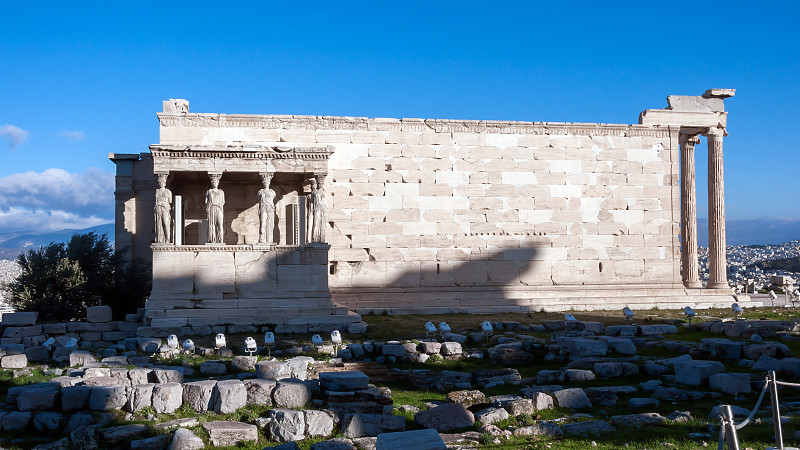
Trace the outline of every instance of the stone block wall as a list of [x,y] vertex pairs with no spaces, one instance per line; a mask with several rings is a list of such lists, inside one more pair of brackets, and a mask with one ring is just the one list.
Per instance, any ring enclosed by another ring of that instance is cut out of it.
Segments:
[[629,304],[633,307],[703,305],[731,301],[717,292],[687,291],[682,286],[680,272],[679,128],[670,126],[363,118],[347,117],[159,113],[161,146],[280,152],[284,149],[317,147],[331,149],[324,186],[328,197],[328,281],[334,302],[360,312],[459,312],[616,308]]

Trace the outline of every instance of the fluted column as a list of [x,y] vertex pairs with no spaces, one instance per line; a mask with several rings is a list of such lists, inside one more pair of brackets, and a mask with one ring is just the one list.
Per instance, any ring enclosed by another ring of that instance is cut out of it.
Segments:
[[695,155],[694,154],[695,146],[699,141],[696,134],[682,134],[680,135],[681,193],[681,244],[682,278],[685,286],[691,288],[703,287],[699,277],[697,227],[697,220]]
[[709,280],[706,287],[714,289],[728,288],[727,275],[725,219],[724,190],[723,167],[723,141],[724,129],[712,128],[707,132],[708,146],[709,232]]

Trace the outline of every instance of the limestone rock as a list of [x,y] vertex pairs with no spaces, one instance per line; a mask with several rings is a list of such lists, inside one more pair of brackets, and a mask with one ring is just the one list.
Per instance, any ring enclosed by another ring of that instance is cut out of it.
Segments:
[[532,414],[536,412],[532,399],[524,399],[520,398],[520,399],[510,401],[503,406],[506,410],[512,416],[518,416],[524,414]]
[[33,424],[36,430],[45,433],[59,434],[61,430],[66,422],[66,418],[61,412],[38,412],[33,417]]
[[92,386],[91,389],[89,399],[89,408],[92,410],[107,411],[115,409],[121,409],[127,402],[126,388],[123,386]]
[[563,436],[563,432],[558,424],[551,422],[542,421],[530,426],[520,427],[514,430],[513,434],[516,436],[536,436],[559,437]]
[[423,427],[435,429],[440,432],[447,432],[457,429],[470,427],[474,424],[475,420],[473,413],[465,409],[462,405],[455,403],[448,403],[440,405],[428,410],[419,412],[414,415],[414,421]]
[[301,440],[305,439],[305,432],[306,424],[304,412],[290,409],[277,408],[268,411],[268,417],[271,419],[268,425],[269,432],[272,439],[282,442]]
[[98,430],[99,433],[108,444],[117,444],[129,439],[133,438],[146,432],[148,426],[140,424],[131,424],[129,425],[125,425],[103,429]]
[[0,358],[0,368],[7,369],[21,369],[27,367],[28,360],[26,354],[16,354],[14,355],[7,355]]
[[164,449],[169,441],[170,435],[158,435],[149,438],[134,440],[130,442],[130,450],[153,450]]
[[710,388],[724,393],[733,395],[746,394],[751,392],[750,376],[745,373],[717,373],[710,376],[709,381]]
[[358,371],[348,371],[346,372],[323,372],[319,374],[319,378],[321,386],[324,390],[344,391],[362,389],[367,389],[369,382],[369,377],[363,373]]
[[332,434],[334,426],[334,420],[326,411],[304,410],[306,429],[306,433],[309,437],[328,436]]
[[[566,378],[571,382],[576,382],[591,381],[597,378],[592,371],[588,370],[576,369],[567,369],[565,372]],[[537,374],[537,383],[538,381],[538,372]],[[562,379],[558,381],[563,381]]]
[[481,391],[475,390],[462,390],[460,391],[453,391],[448,393],[446,397],[448,402],[460,404],[466,408],[476,405],[488,402],[485,396]]
[[565,381],[565,373],[560,370],[539,370],[536,375],[536,380],[537,384],[543,384],[556,383]]
[[600,363],[595,363],[593,371],[599,376],[606,378],[621,377],[633,375],[638,375],[639,371],[638,367],[635,364],[623,362],[604,362]]
[[654,398],[630,398],[627,405],[629,409],[653,408],[659,408],[660,404],[659,400]]
[[111,322],[112,318],[112,307],[105,305],[100,306],[93,306],[87,308],[87,322],[92,323],[100,323]]
[[460,343],[456,342],[443,342],[441,349],[441,354],[446,356],[453,355],[458,355],[462,354],[462,347]]
[[437,354],[441,353],[442,344],[438,342],[427,342],[427,341],[420,344],[423,353],[428,354]]
[[554,393],[556,399],[559,407],[571,409],[583,409],[592,407],[591,402],[582,388],[572,388],[570,389],[563,389]]
[[21,431],[28,427],[32,419],[33,413],[29,412],[15,411],[11,411],[1,417],[0,422],[4,431]]
[[309,447],[309,450],[357,450],[353,443],[348,439],[338,438],[333,439],[320,442],[313,444]]
[[244,381],[245,388],[247,391],[247,403],[257,405],[272,405],[272,393],[277,384],[277,382],[273,380],[257,379],[248,379]]
[[243,382],[239,380],[225,380],[223,381],[218,381],[214,390],[214,411],[223,414],[230,414],[234,412],[238,409],[246,405],[247,401],[247,391]]
[[180,370],[176,369],[153,369],[153,375],[157,383],[166,383],[175,382],[179,383],[183,382],[183,367],[179,367]]
[[503,408],[490,407],[479,411],[474,414],[474,418],[480,422],[485,425],[492,424],[499,421],[504,420],[509,418],[508,412]]
[[[341,424],[342,434],[348,438],[354,438],[368,436],[376,436],[382,433],[402,431],[405,429],[405,420],[402,416],[367,414],[357,413],[345,416]],[[463,409],[460,405],[453,405]]]
[[278,381],[276,386],[272,393],[273,404],[281,408],[303,408],[311,399],[311,393],[309,388],[303,381],[296,379],[283,379]]
[[208,361],[200,364],[199,370],[203,375],[217,376],[224,375],[227,370],[225,364],[218,362]]
[[231,366],[242,372],[249,372],[255,370],[255,365],[258,360],[256,356],[249,356],[239,355],[235,356],[231,362]]
[[156,384],[150,383],[145,384],[135,385],[129,389],[128,399],[125,407],[128,412],[137,412],[142,410],[143,408],[152,406],[153,390]]
[[183,390],[182,397],[183,403],[191,407],[195,412],[200,413],[213,410],[213,392],[217,381],[213,380],[205,380],[201,381],[183,383]]
[[[718,418],[722,413],[722,405],[717,405],[711,410],[707,419],[710,423],[718,424],[719,420]],[[749,415],[750,411],[742,407],[731,405],[731,411],[735,418],[744,418]]]
[[597,420],[595,421],[589,421],[564,424],[561,428],[564,434],[570,435],[593,436],[612,433],[616,431],[615,427],[605,421]]
[[444,450],[447,448],[445,444],[437,431],[432,429],[422,429],[402,432],[382,433],[378,435],[375,445],[375,450],[394,450],[398,449],[417,450]]
[[208,433],[211,444],[218,447],[231,446],[237,445],[240,442],[254,442],[258,440],[257,426],[240,422],[222,421],[213,421],[211,422],[204,422],[202,426]]
[[57,401],[60,390],[58,384],[45,384],[34,388],[23,390],[16,398],[17,408],[21,411],[43,411],[56,409]]
[[568,354],[580,357],[603,356],[607,354],[608,350],[608,346],[605,341],[585,338],[561,337],[557,338],[557,342]]
[[152,394],[152,406],[157,413],[165,413],[170,414],[182,406],[183,388],[180,383],[170,382],[171,383],[156,384],[153,389]]
[[178,428],[174,434],[170,446],[170,450],[201,450],[205,448],[205,443],[191,431],[185,428]]
[[258,378],[262,379],[281,380],[287,378],[291,378],[291,369],[288,363],[280,361],[260,361],[255,364],[256,373]]
[[61,397],[62,409],[65,411],[70,411],[79,410],[87,408],[92,387],[90,386],[71,386],[62,388],[61,393]]
[[707,382],[711,375],[724,371],[724,366],[721,362],[715,361],[692,360],[678,363],[675,364],[675,368],[676,376],[675,380],[677,383],[692,386],[699,386]]
[[519,365],[527,363],[532,357],[530,353],[524,350],[521,342],[516,342],[512,343],[502,344],[488,348],[487,352],[489,357],[493,363],[503,366],[514,365]]
[[618,415],[610,418],[611,423],[619,427],[632,427],[637,428],[651,426],[658,426],[666,424],[666,419],[657,413],[640,413],[638,414]]
[[32,450],[69,450],[71,447],[69,443],[69,438],[63,438],[58,440],[54,441],[48,443],[40,444],[32,448]]

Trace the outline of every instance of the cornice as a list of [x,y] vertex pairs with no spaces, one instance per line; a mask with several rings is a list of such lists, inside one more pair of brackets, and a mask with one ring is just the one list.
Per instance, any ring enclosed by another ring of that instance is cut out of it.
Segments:
[[279,129],[289,129],[361,131],[401,131],[405,132],[472,133],[545,135],[578,135],[595,136],[599,135],[627,137],[637,136],[660,137],[669,137],[669,130],[665,127],[634,124],[571,123],[476,120],[425,119],[407,118],[400,119],[382,118],[318,116],[197,114],[199,113],[183,114],[157,113],[161,127],[217,127]]
[[327,160],[334,151],[334,147],[330,146],[320,147],[299,147],[236,145],[222,146],[209,146],[199,145],[179,146],[155,144],[150,146],[150,152],[153,157],[184,158],[225,158],[265,160],[294,159],[321,160]]

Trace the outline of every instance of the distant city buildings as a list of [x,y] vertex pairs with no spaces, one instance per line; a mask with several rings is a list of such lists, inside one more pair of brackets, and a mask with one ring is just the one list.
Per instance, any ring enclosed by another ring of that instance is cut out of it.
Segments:
[[[757,289],[763,289],[776,282],[772,277],[790,277],[792,284],[796,284],[800,276],[800,272],[794,272],[782,270],[762,270],[754,265],[762,261],[795,258],[800,257],[800,240],[796,240],[775,245],[743,245],[727,246],[727,272],[729,283],[732,287],[741,286],[744,290],[747,286],[747,292],[751,292],[753,286]],[[708,249],[700,246],[699,253],[700,276],[705,285],[708,279]]]

